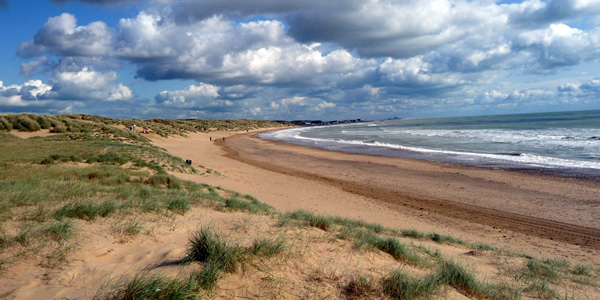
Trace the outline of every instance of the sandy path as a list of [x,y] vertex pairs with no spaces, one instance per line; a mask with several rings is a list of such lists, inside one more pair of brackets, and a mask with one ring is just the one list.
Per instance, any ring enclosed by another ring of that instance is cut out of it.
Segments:
[[[600,200],[596,197],[600,192],[593,182],[494,170],[488,170],[389,158],[353,155],[266,141],[245,135],[231,137],[226,133],[212,132],[210,136],[218,142],[210,142],[208,133],[191,134],[189,138],[154,139],[155,144],[184,159],[190,159],[216,171],[222,175],[199,175],[177,174],[182,178],[219,186],[255,196],[260,200],[285,211],[303,208],[316,212],[354,218],[398,228],[412,228],[452,235],[473,242],[482,242],[519,252],[523,251],[537,256],[569,259],[573,262],[600,265],[600,255],[595,239],[599,226],[598,217]],[[520,214],[527,217],[529,224],[520,224],[518,228],[497,225],[501,223],[478,222],[476,213],[465,219],[459,212],[466,206],[473,206],[489,211],[499,212],[502,216]],[[584,246],[566,243],[561,239],[542,238],[536,228],[553,229],[557,221],[568,224],[562,227],[575,226],[570,235],[579,235],[584,245],[588,235],[592,240]],[[413,199],[409,202],[398,202],[393,199]],[[592,231],[587,233],[580,230],[585,227]],[[422,200],[434,201],[428,204]],[[453,208],[447,206],[460,205]]]

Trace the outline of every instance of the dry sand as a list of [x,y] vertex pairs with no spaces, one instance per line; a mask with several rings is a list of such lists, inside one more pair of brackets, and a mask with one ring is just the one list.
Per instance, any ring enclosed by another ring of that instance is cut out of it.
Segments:
[[43,129],[36,131],[32,132],[28,132],[13,130],[9,132],[11,134],[24,139],[35,137],[44,137],[48,136],[55,135],[55,133],[51,133],[49,129]]
[[[220,175],[201,175],[179,174],[181,178],[206,183],[249,194],[283,211],[306,209],[314,212],[354,218],[395,228],[412,228],[422,231],[452,235],[471,242],[481,242],[515,251],[543,257],[562,258],[577,263],[600,265],[600,185],[596,182],[509,171],[483,169],[413,160],[348,154],[258,139],[251,134],[232,135],[224,132],[193,133],[187,138],[154,139],[155,144],[166,149],[172,154],[217,171]],[[217,141],[210,143],[209,136]]]

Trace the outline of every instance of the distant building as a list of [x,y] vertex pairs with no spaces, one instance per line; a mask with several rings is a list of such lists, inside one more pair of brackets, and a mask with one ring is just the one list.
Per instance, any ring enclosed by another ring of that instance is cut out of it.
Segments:
[[301,126],[320,126],[327,125],[344,124],[353,123],[364,122],[360,119],[352,119],[348,120],[344,120],[340,121],[336,120],[331,121],[311,120],[296,120],[290,122],[294,124],[294,125]]

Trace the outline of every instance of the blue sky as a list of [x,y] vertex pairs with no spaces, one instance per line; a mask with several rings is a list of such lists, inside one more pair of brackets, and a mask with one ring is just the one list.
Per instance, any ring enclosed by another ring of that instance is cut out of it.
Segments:
[[32,112],[41,114],[84,113],[127,118],[191,118],[324,119],[462,116],[471,115],[600,109],[600,0],[513,1],[391,0],[257,0],[0,0],[0,113]]

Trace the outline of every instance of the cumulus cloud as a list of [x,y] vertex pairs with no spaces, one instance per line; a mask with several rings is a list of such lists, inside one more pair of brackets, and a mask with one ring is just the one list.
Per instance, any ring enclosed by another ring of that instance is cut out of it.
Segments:
[[562,98],[575,99],[583,100],[591,102],[597,102],[600,95],[600,78],[595,78],[582,83],[567,83],[560,85],[556,90],[561,94]]
[[47,53],[62,56],[96,56],[109,55],[112,47],[112,39],[115,33],[113,29],[108,28],[104,22],[93,22],[86,26],[76,26],[77,19],[72,14],[64,13],[59,16],[51,18],[44,25],[37,33],[33,40],[21,44],[18,55],[24,58],[29,58],[38,56]]
[[196,85],[188,86],[185,90],[171,91],[163,91],[155,97],[156,102],[164,106],[183,109],[202,109],[211,105],[219,95],[219,87],[208,84],[200,83]]
[[48,85],[43,84],[41,80],[31,80],[21,85],[16,85],[4,86],[2,81],[0,81],[0,97],[4,98],[7,101],[11,101],[20,102],[23,100],[37,100],[43,98],[44,95],[50,91],[52,87]]
[[45,84],[40,80],[30,80],[20,85],[13,85],[5,86],[1,80],[0,83],[0,111],[7,112],[36,112],[40,113],[59,112],[64,110],[69,105],[64,105],[56,101],[46,100],[45,97],[51,93],[51,86]]
[[348,49],[356,49],[363,55],[375,57],[380,56],[407,57],[432,49],[460,35],[450,24],[453,14],[451,1],[439,0],[424,2],[415,0],[398,2],[382,1],[344,1],[340,0],[328,1],[302,1],[298,0],[284,1],[266,1],[252,2],[237,0],[224,2],[213,0],[205,1],[187,0],[174,5],[174,14],[179,23],[201,20],[215,14],[233,17],[245,17],[259,15],[276,15],[284,19],[290,26],[290,34],[298,41],[308,43],[315,41],[334,42]]
[[73,71],[57,72],[49,79],[53,87],[53,92],[57,93],[56,98],[70,100],[100,100],[113,101],[130,100],[133,96],[133,92],[121,83],[116,83],[117,77],[115,72],[100,73],[86,67],[78,71]]
[[517,41],[517,46],[522,48],[522,51],[535,55],[536,59],[531,67],[534,71],[545,70],[551,70],[558,67],[577,65],[583,62],[598,58],[600,51],[600,30],[596,29],[588,32],[575,28],[570,27],[565,24],[552,24],[548,28],[524,32],[519,35]]
[[30,80],[22,84],[16,84],[5,86],[0,80],[0,112],[28,112],[46,114],[79,112],[84,113],[98,113],[118,107],[110,104],[111,102],[120,101],[119,109],[113,111],[113,115],[118,114],[123,117],[122,108],[130,105],[129,101],[134,97],[132,90],[123,84],[118,82],[114,72],[100,73],[90,69],[84,68],[78,71],[68,72],[60,72],[55,70],[47,83],[37,80]]
[[284,24],[275,20],[267,20],[237,23],[218,17],[213,17],[194,23],[180,26],[162,16],[142,13],[134,19],[123,19],[120,23],[120,31],[116,52],[119,56],[135,62],[139,61],[138,76],[148,80],[154,80],[180,78],[189,78],[204,82],[233,85],[246,84],[258,84],[275,85],[293,82],[297,84],[313,84],[320,79],[325,80],[328,74],[343,74],[347,72],[354,72],[358,68],[373,65],[373,62],[356,58],[344,50],[337,50],[324,54],[312,47],[297,43],[286,34]]
[[322,99],[316,98],[307,97],[299,96],[294,96],[294,97],[282,99],[276,102],[271,102],[270,107],[276,110],[280,110],[287,111],[291,109],[297,110],[299,109],[309,111],[322,111],[326,109],[336,107],[336,104],[332,102],[328,102]]

